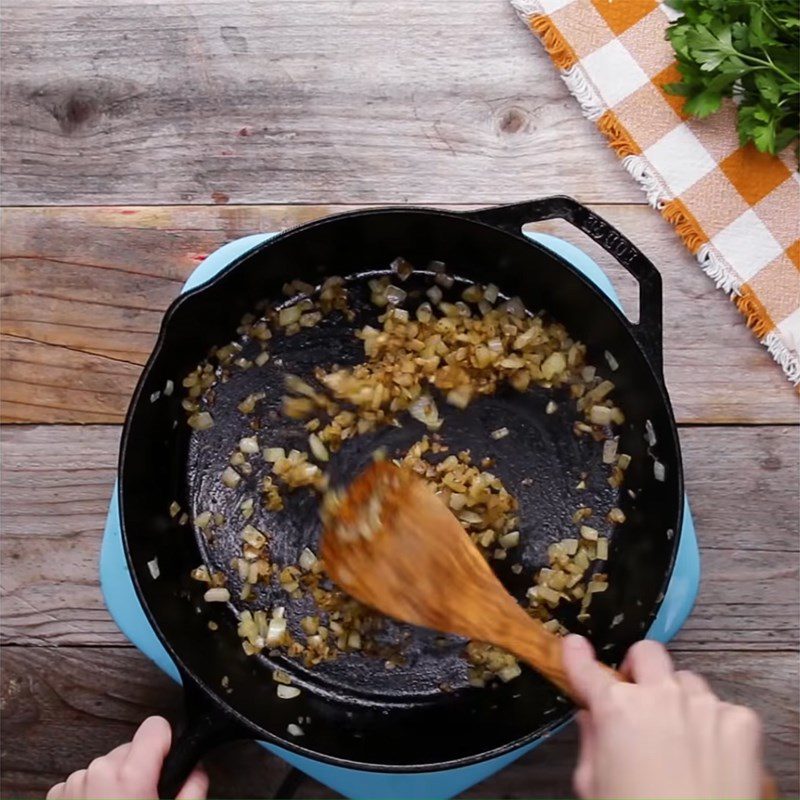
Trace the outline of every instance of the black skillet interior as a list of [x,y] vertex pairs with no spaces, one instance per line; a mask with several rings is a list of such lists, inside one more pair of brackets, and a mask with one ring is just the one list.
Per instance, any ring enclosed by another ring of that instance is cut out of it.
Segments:
[[[496,456],[496,472],[519,501],[522,539],[516,556],[497,570],[512,593],[522,598],[532,570],[544,562],[547,545],[568,535],[571,514],[580,504],[623,508],[628,520],[613,534],[608,589],[592,605],[591,635],[611,662],[650,625],[669,576],[680,529],[682,482],[676,431],[657,369],[649,363],[627,323],[595,289],[551,253],[515,235],[458,215],[419,209],[356,212],[303,227],[251,252],[207,287],[180,299],[167,314],[158,348],[144,374],[129,415],[121,457],[121,497],[124,539],[141,599],[162,638],[188,679],[206,688],[200,695],[207,706],[237,719],[254,735],[317,758],[356,767],[379,769],[432,769],[484,759],[536,737],[565,719],[572,709],[548,683],[529,670],[512,682],[483,689],[466,688],[462,641],[450,638],[443,648],[433,633],[416,630],[411,637],[408,665],[389,671],[380,662],[355,653],[310,671],[287,659],[249,658],[242,653],[231,612],[225,606],[202,604],[198,585],[187,578],[203,556],[225,570],[239,535],[233,530],[202,556],[195,533],[171,520],[167,509],[176,498],[185,509],[226,508],[236,494],[220,491],[218,477],[233,445],[247,431],[234,406],[257,387],[268,394],[262,417],[275,447],[304,442],[300,429],[276,415],[285,372],[306,374],[316,365],[358,361],[361,347],[346,324],[334,318],[290,338],[273,340],[268,365],[239,374],[218,393],[214,428],[191,441],[179,404],[179,391],[150,403],[150,395],[190,371],[212,346],[231,340],[240,318],[262,298],[279,298],[283,282],[297,278],[316,284],[329,274],[353,275],[384,268],[400,254],[416,265],[442,259],[453,273],[470,282],[495,282],[506,295],[519,295],[530,310],[545,309],[590,347],[589,360],[617,384],[616,397],[626,416],[619,449],[634,457],[622,491],[609,488],[598,445],[572,435],[573,404],[561,401],[556,415],[543,411],[551,396],[540,389],[524,395],[503,392],[477,402],[464,412],[449,412],[442,433],[456,448]],[[259,510],[255,522],[272,532],[272,560],[295,563],[299,552],[319,535],[315,498],[302,490],[291,497],[287,511],[275,516]],[[414,422],[354,440],[330,464],[334,481],[354,476],[377,446],[399,451],[422,436],[422,426]],[[305,691],[292,701],[277,700],[270,670],[277,665],[290,672]],[[531,208],[502,215],[489,211],[491,223],[534,217]],[[650,350],[660,335],[643,320],[639,337]],[[644,437],[645,421],[651,420],[658,444],[649,449]],[[653,479],[654,456],[666,466],[665,482]],[[303,718],[303,738],[288,735],[287,726]],[[157,556],[161,575],[153,581],[146,563]],[[489,432],[505,425],[512,435],[495,442]],[[587,492],[575,491],[581,473],[589,471]],[[612,353],[620,367],[611,375],[604,352]],[[524,575],[512,575],[510,564],[522,561]],[[442,682],[458,689],[445,694],[437,689]],[[211,618],[220,626],[214,633],[207,626]],[[289,617],[303,613],[288,606]]]

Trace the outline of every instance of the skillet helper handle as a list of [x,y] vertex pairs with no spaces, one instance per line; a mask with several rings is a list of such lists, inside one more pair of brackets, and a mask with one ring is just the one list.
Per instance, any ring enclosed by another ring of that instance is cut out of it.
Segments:
[[639,301],[640,317],[638,324],[632,325],[634,335],[650,361],[660,375],[663,371],[663,312],[661,276],[652,263],[628,238],[589,208],[566,196],[553,196],[516,204],[484,209],[467,213],[468,217],[518,235],[523,225],[532,222],[557,218],[567,221],[590,237],[609,254],[638,281],[639,289]]
[[185,710],[184,721],[174,730],[171,747],[164,761],[158,787],[158,797],[164,799],[175,798],[194,768],[207,753],[219,745],[240,738],[245,738],[249,734],[218,710],[192,680],[183,673],[184,699]]

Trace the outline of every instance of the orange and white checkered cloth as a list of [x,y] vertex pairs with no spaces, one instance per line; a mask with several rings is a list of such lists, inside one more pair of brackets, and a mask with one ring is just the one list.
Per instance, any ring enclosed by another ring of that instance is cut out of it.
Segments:
[[776,158],[739,145],[733,104],[704,120],[691,119],[682,113],[683,98],[666,94],[661,86],[681,79],[664,31],[676,12],[655,0],[510,0],[524,21],[540,39],[588,118],[594,121],[622,160],[623,166],[643,187],[651,204],[668,220],[711,278],[732,297],[754,332],[795,384],[800,384],[800,182],[793,154],[788,150]]

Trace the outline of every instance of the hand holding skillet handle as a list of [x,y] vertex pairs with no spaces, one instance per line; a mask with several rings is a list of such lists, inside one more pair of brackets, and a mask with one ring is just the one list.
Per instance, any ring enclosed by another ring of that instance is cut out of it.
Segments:
[[[323,507],[324,529],[321,553],[332,580],[355,598],[392,617],[405,622],[463,636],[502,647],[529,664],[570,697],[577,700],[562,667],[562,640],[525,612],[503,586],[453,514],[419,477],[387,462],[375,462],[354,481],[343,498],[330,494]],[[624,680],[617,672],[610,670],[618,680]]]

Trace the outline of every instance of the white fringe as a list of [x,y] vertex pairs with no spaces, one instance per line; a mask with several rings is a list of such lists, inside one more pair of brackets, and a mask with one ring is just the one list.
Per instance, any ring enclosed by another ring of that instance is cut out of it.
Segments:
[[645,193],[649,204],[660,211],[672,198],[658,175],[647,161],[641,156],[630,155],[622,158],[622,165],[637,182]]
[[526,24],[530,22],[530,17],[543,13],[543,8],[539,0],[511,0],[513,6],[521,18]]
[[698,250],[696,257],[704,272],[714,281],[716,286],[724,291],[728,295],[740,293],[741,281],[739,277],[718,255],[710,243],[704,243]]
[[762,344],[766,346],[769,352],[776,361],[780,364],[790,381],[796,386],[800,385],[800,361],[796,353],[792,352],[777,332],[772,331],[761,340]]
[[[566,70],[558,70],[570,92],[577,100],[585,116],[595,122],[608,108],[580,65],[576,65]],[[649,204],[660,211],[672,198],[659,176],[643,156],[625,156],[621,161],[624,168],[635,180],[645,193]],[[714,282],[716,286],[727,294],[740,294],[741,280],[726,262],[722,260],[712,246],[707,243],[699,247],[696,258],[701,268]],[[778,332],[772,331],[760,340],[794,385],[800,385],[800,358],[787,344]],[[544,13],[540,0],[510,0],[517,13],[525,24],[530,26],[531,18]]]
[[607,108],[593,86],[587,79],[585,72],[578,64],[568,70],[560,70],[561,76],[573,96],[577,99],[584,114],[590,121],[597,121]]

